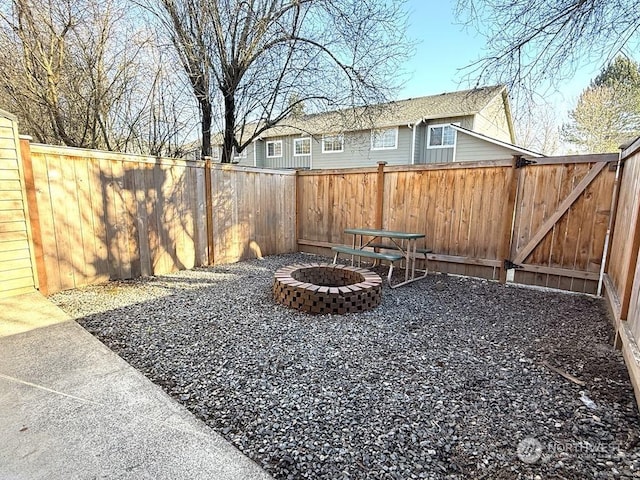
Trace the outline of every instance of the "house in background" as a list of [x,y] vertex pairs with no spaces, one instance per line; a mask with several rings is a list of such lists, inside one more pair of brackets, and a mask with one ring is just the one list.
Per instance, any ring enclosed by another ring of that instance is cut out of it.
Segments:
[[[239,164],[270,168],[342,168],[374,166],[381,160],[393,165],[436,163],[459,161],[495,160],[520,155],[527,157],[543,156],[515,145],[515,136],[506,87],[500,85],[403,100],[381,105],[290,118],[264,133],[233,160]],[[219,157],[220,146],[214,149],[214,158]]]

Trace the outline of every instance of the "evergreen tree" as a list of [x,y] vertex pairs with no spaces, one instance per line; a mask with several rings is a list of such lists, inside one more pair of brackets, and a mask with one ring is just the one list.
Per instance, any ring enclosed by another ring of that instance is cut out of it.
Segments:
[[616,152],[621,144],[630,139],[640,135],[640,67],[635,61],[623,56],[619,56],[607,66],[601,72],[581,94],[574,110],[569,112],[570,122],[563,126],[563,136],[565,140],[576,145],[579,149],[591,153]]

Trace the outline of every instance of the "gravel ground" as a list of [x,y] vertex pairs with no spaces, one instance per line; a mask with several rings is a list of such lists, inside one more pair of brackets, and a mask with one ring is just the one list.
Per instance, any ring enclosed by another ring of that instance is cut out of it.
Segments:
[[[78,319],[82,325],[278,479],[543,478],[640,478],[640,423],[631,385],[621,355],[612,348],[612,333],[601,299],[505,286],[485,281],[438,275],[395,290],[385,287],[382,306],[370,312],[340,316],[310,316],[275,304],[271,297],[272,276],[280,266],[319,260],[299,253],[141,280],[120,282],[56,294],[51,300]],[[581,387],[546,367],[545,362],[586,382]]]

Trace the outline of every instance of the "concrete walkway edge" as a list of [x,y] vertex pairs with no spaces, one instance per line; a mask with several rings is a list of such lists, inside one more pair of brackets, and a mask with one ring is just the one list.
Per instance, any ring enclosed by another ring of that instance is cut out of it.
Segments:
[[[0,478],[4,480],[66,479],[214,479],[218,480],[271,479],[262,469],[91,335],[58,309],[63,317],[43,319],[46,326],[12,334],[6,330],[0,340],[0,439]],[[20,323],[38,326],[37,319],[33,318],[39,310],[55,316],[55,307],[40,295],[50,305],[31,308],[32,318]],[[0,305],[0,325],[8,323],[9,312]]]

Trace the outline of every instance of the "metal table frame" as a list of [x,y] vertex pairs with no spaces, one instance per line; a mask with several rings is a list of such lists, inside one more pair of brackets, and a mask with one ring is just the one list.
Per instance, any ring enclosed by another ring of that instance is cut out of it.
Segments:
[[[405,263],[405,280],[395,285],[390,284],[391,288],[396,288],[426,277],[428,272],[426,266],[423,275],[416,277],[417,240],[425,238],[425,234],[366,228],[349,228],[344,230],[344,233],[353,235],[353,249],[357,249],[362,250],[367,247],[372,247],[376,239],[389,239],[397,250],[401,252],[404,257]],[[369,241],[364,242],[364,237],[371,237]],[[381,248],[378,244],[375,248]]]

